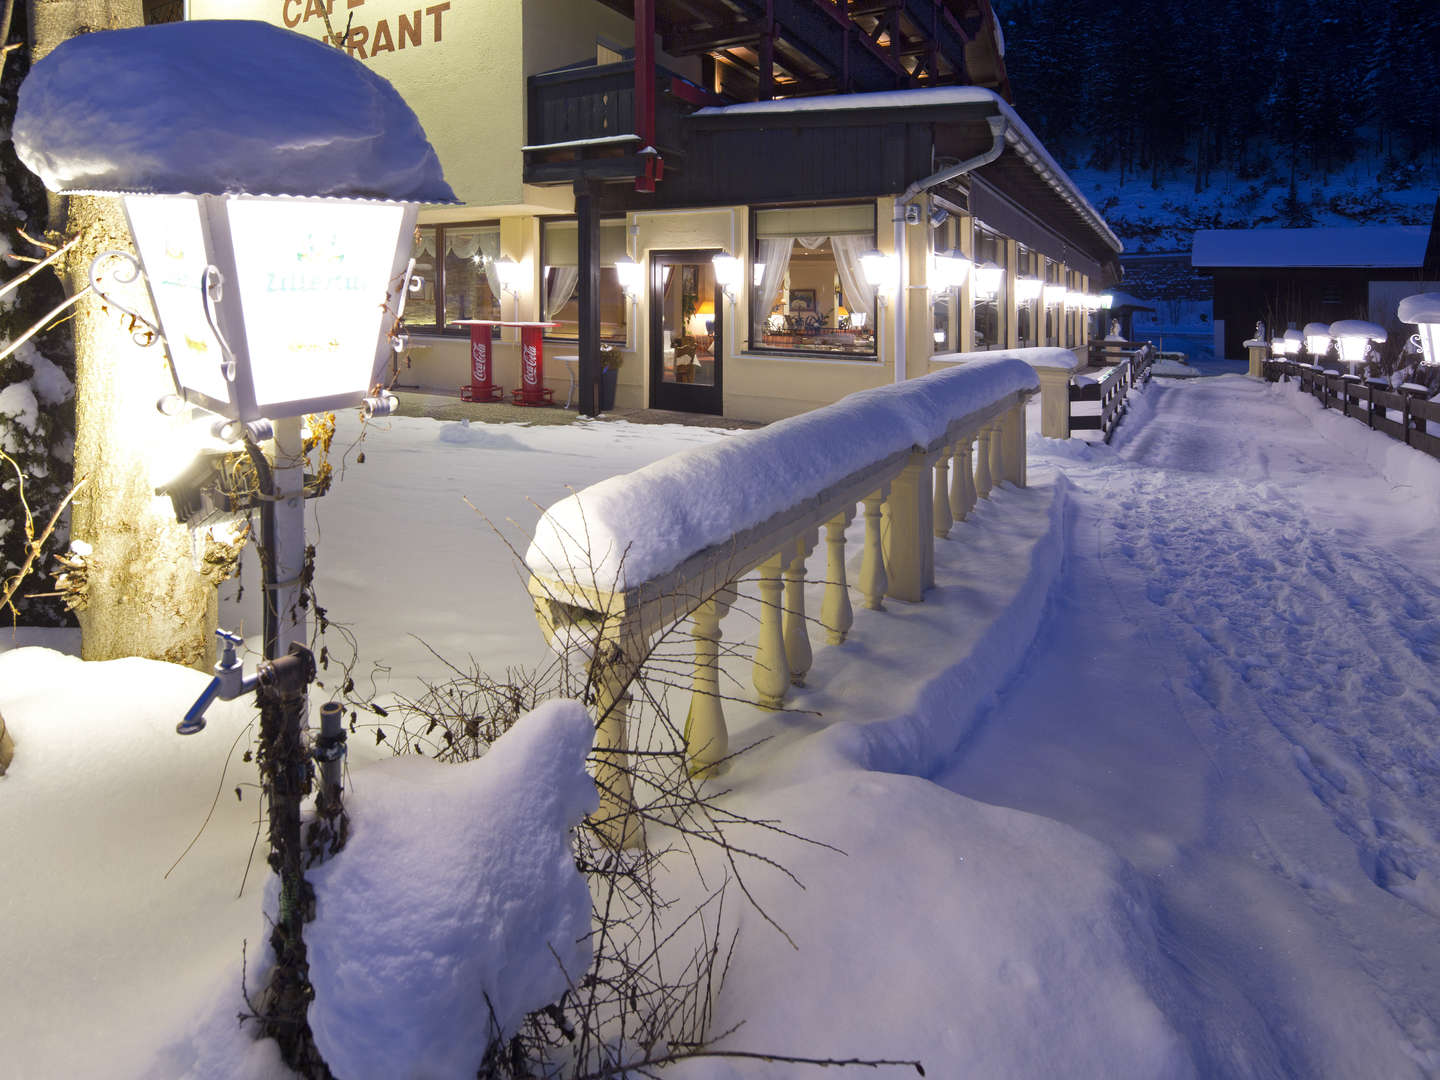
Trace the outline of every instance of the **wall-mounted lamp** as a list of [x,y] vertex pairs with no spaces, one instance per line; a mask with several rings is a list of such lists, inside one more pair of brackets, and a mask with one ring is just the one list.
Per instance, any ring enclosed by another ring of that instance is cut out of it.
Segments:
[[859,257],[862,268],[868,283],[877,290],[877,301],[883,307],[888,301],[889,293],[895,289],[898,277],[898,261],[895,256],[872,249]]
[[716,280],[722,289],[727,300],[733,303],[736,299],[743,277],[743,265],[740,259],[727,253],[722,253],[714,256],[712,260]]
[[1431,365],[1440,364],[1440,293],[1426,293],[1409,296],[1401,300],[1397,309],[1397,317],[1401,321],[1418,325],[1418,333],[1414,335],[1423,351],[1424,363]]
[[1044,285],[1042,279],[1030,277],[1021,277],[1016,279],[1016,297],[1018,302],[1023,303],[1032,302],[1041,296]]
[[523,268],[520,263],[508,256],[498,258],[494,263],[502,292],[507,292],[514,296],[518,297],[521,289],[521,279]]
[[931,291],[943,291],[962,286],[972,267],[972,261],[965,256],[953,253],[936,252],[932,257],[931,270]]
[[974,267],[972,280],[974,291],[977,297],[994,299],[997,295],[1005,272],[1003,268],[992,263],[986,263]]
[[1052,284],[1047,284],[1043,286],[1043,302],[1046,307],[1063,306],[1068,290],[1064,285]]
[[627,300],[634,302],[638,299],[643,279],[643,269],[641,265],[628,255],[622,255],[616,259],[614,267],[621,290]]
[[1114,306],[1114,298],[1113,294],[1107,293],[1101,293],[1098,298],[1099,304],[1102,309],[1109,310]]

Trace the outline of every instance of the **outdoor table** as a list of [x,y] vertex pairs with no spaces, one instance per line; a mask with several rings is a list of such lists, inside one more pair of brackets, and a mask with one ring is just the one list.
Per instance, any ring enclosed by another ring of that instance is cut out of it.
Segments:
[[539,405],[553,403],[553,391],[543,387],[543,331],[558,323],[497,320],[456,320],[448,325],[470,326],[471,343],[471,382],[460,390],[462,400],[477,402],[503,401],[503,388],[493,383],[492,336],[489,328],[495,326],[519,327],[521,331],[522,386],[512,392],[513,403],[521,405]]
[[564,408],[570,409],[575,396],[579,378],[578,363],[579,359],[578,355],[557,355],[556,359],[562,361],[566,366],[570,381]]

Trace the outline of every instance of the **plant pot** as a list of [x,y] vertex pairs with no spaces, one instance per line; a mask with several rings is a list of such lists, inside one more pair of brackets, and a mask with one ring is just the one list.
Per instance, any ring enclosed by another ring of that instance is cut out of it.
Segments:
[[607,412],[614,409],[618,377],[618,368],[612,367],[603,367],[601,372],[600,395],[599,407],[601,412]]

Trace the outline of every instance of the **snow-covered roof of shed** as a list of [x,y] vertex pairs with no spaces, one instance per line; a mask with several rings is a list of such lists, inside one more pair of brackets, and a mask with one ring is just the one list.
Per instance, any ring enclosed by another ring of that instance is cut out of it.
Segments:
[[417,117],[390,83],[342,51],[268,23],[245,20],[201,20],[82,35],[64,42],[31,70],[20,91],[12,138],[19,157],[51,190],[63,193],[248,194],[367,198],[431,203],[456,201]]
[[1005,140],[1063,200],[1071,205],[1115,253],[1123,252],[1123,244],[1062,168],[1010,105],[998,94],[987,88],[975,86],[956,86],[776,99],[702,108],[694,116],[735,116],[871,109],[921,108],[939,106],[984,105],[992,108],[1006,120]]
[[1423,265],[1430,231],[1428,226],[1387,226],[1331,227],[1298,229],[1198,230],[1194,233],[1191,262],[1194,267],[1306,267],[1345,268],[1392,267],[1417,268]]
[[1397,307],[1397,316],[1400,321],[1413,324],[1426,323],[1440,323],[1440,293],[1421,293],[1402,298]]

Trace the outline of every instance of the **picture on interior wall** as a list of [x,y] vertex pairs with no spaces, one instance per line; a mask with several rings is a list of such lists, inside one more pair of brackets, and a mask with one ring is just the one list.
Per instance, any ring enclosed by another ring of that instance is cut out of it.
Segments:
[[815,311],[816,293],[815,289],[792,289],[789,293],[789,310],[792,314],[805,313],[811,313]]

